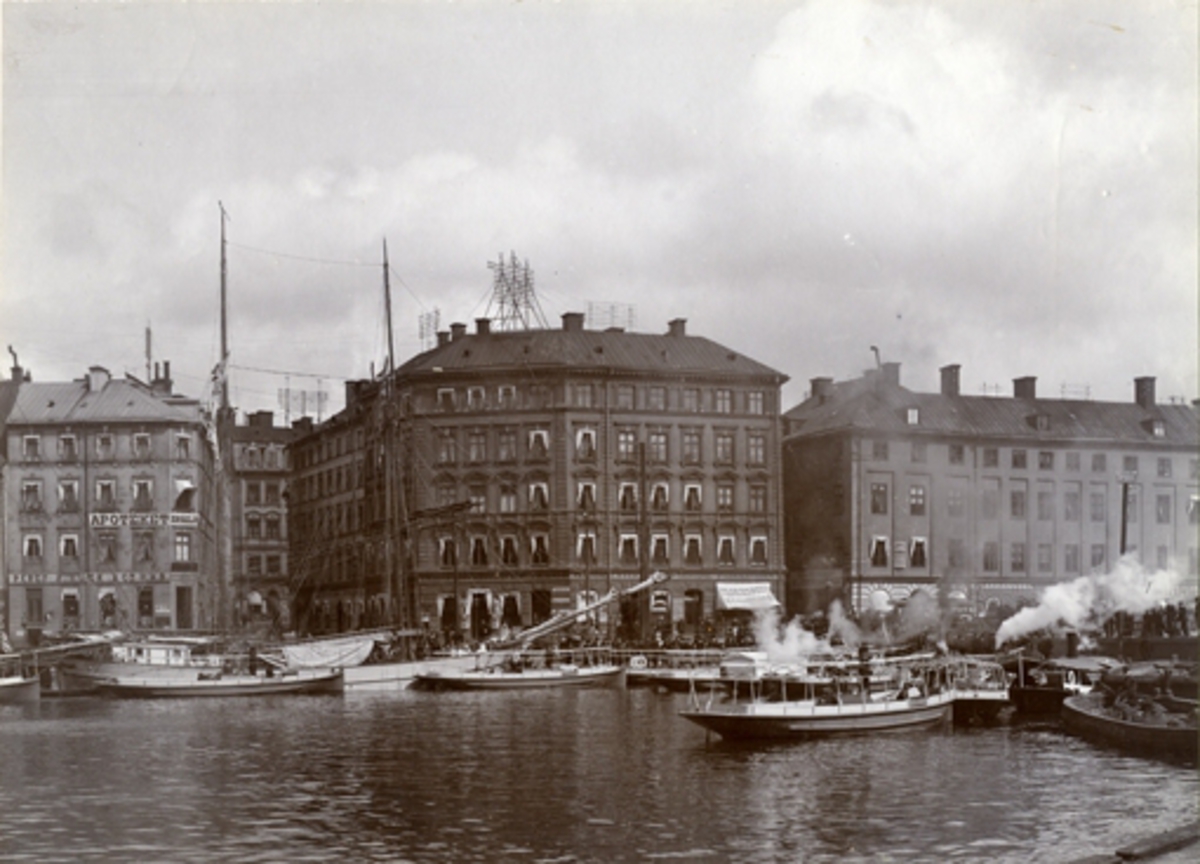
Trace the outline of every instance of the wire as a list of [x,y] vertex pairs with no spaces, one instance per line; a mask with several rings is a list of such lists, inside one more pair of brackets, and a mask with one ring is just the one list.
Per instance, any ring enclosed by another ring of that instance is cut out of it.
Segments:
[[238,248],[243,250],[276,257],[313,263],[347,266],[364,267],[378,267],[378,262],[356,261],[318,258],[274,251],[250,246],[227,240],[227,246]]

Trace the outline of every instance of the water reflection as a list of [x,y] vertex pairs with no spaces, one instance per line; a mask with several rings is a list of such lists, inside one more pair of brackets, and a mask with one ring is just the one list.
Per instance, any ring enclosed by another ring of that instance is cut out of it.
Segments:
[[425,694],[197,701],[62,700],[0,717],[0,824],[6,860],[354,861],[647,861],[667,858],[739,862],[919,860],[1063,861],[1114,847],[1135,835],[1195,819],[1197,772],[1098,750],[1051,727],[941,728],[765,747],[706,743],[704,732],[677,717],[679,699],[642,691],[573,692]]

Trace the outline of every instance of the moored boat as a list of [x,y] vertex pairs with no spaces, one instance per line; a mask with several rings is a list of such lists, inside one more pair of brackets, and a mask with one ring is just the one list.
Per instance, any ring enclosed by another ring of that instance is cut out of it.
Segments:
[[608,649],[579,649],[566,652],[507,652],[499,657],[488,654],[477,655],[477,664],[471,669],[438,669],[416,674],[415,687],[434,690],[515,690],[606,686],[620,683],[625,668],[613,662]]
[[40,681],[38,673],[21,654],[0,655],[0,705],[19,705],[37,702],[40,695]]
[[324,694],[342,692],[342,670],[295,670],[269,674],[227,674],[219,670],[211,672],[188,670],[171,675],[137,675],[120,677],[97,682],[97,690],[104,695],[129,698],[177,698],[255,696],[294,694]]
[[1009,697],[1017,714],[1028,717],[1058,717],[1065,698],[1090,692],[1102,679],[1105,674],[1120,667],[1120,662],[1106,657],[1081,656],[1069,658],[1055,658],[1038,661],[1027,661],[1018,657],[1016,676],[1009,689]]
[[[1062,717],[1066,729],[1092,742],[1113,746],[1132,753],[1195,763],[1197,759],[1198,734],[1196,709],[1194,704],[1167,703],[1134,693],[1117,695],[1105,689],[1086,694],[1068,697],[1062,703]],[[1174,706],[1186,710],[1172,710]]]

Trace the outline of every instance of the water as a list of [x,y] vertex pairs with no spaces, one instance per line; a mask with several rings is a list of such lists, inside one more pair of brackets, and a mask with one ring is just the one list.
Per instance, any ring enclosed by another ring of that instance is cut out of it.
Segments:
[[965,730],[947,726],[862,737],[762,746],[706,744],[705,732],[675,715],[685,699],[640,689],[507,693],[421,693],[180,701],[50,700],[28,708],[0,708],[0,859],[7,861],[513,861],[517,862],[1068,861],[1195,820],[1200,782],[1195,769],[1129,757],[1094,747],[1047,725],[1007,725]]

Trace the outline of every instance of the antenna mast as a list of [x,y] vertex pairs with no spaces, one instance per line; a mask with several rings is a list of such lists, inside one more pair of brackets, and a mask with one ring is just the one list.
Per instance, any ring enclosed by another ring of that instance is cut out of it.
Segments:
[[218,202],[221,216],[220,237],[220,301],[221,355],[220,359],[221,377],[220,408],[224,410],[229,408],[228,389],[228,371],[227,367],[228,353],[227,312],[227,289],[226,224],[228,216],[222,202]]
[[[501,252],[497,262],[489,262],[488,267],[494,271],[493,292],[486,315],[494,319],[496,330],[529,330],[535,328],[550,329],[536,297],[532,271],[527,260],[522,265],[513,251],[507,263]],[[497,307],[496,314],[492,314],[493,305]]]

